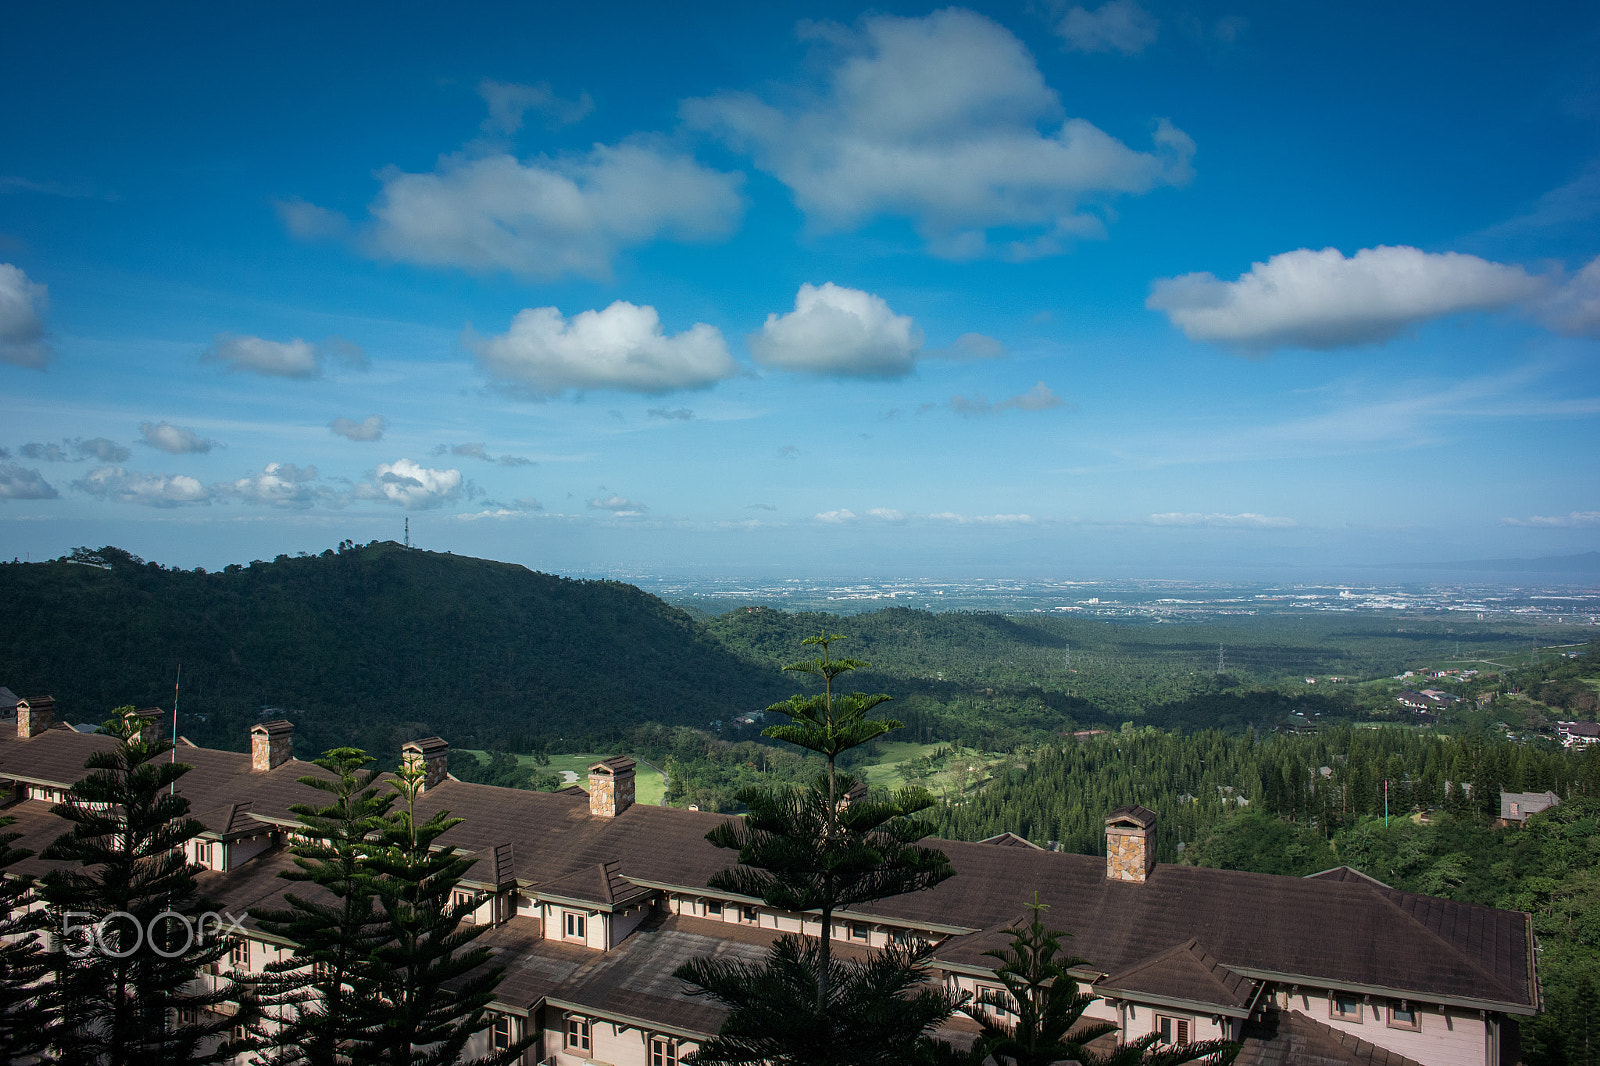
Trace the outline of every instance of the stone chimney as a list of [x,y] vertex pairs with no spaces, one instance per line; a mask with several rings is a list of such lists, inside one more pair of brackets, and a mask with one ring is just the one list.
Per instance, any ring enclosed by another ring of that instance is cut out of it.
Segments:
[[256,725],[251,728],[252,772],[261,773],[275,768],[292,757],[293,723],[281,719]]
[[1157,818],[1156,812],[1139,805],[1128,805],[1114,810],[1106,819],[1106,875],[1108,880],[1144,883],[1155,866],[1155,846],[1154,835]]
[[402,747],[402,763],[409,768],[420,765],[424,772],[422,791],[435,787],[448,778],[448,742],[436,736],[406,742]]
[[38,735],[50,728],[54,721],[54,699],[49,696],[23,698],[17,705],[17,735],[19,739],[28,739]]
[[589,803],[591,816],[614,818],[635,802],[635,760],[625,756],[613,756],[589,767]]

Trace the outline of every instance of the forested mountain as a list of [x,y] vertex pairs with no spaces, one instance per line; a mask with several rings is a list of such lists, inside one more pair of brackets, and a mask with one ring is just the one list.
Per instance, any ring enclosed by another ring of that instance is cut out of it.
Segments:
[[98,722],[119,704],[171,707],[176,670],[182,664],[181,732],[200,743],[239,749],[262,712],[295,720],[302,755],[347,743],[389,753],[410,737],[438,733],[460,746],[521,750],[571,734],[600,739],[646,721],[705,726],[788,695],[785,679],[728,651],[684,613],[622,582],[569,580],[508,564],[375,543],[227,568],[221,574],[167,569],[113,548],[76,552],[76,561],[0,564],[0,681],[21,695],[52,693],[65,720]]

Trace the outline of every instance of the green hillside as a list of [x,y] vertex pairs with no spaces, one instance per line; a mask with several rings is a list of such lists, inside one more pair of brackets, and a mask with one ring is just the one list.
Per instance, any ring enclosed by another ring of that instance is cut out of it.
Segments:
[[52,693],[65,720],[97,722],[118,704],[171,706],[176,668],[182,663],[181,732],[200,743],[239,749],[266,707],[296,722],[303,756],[346,742],[392,754],[405,739],[435,733],[465,747],[519,749],[573,735],[603,741],[643,722],[705,726],[788,695],[783,679],[725,649],[684,613],[626,583],[566,579],[503,563],[404,548],[390,541],[206,572],[164,569],[115,549],[76,553],[80,562],[0,563],[0,683],[23,695]]

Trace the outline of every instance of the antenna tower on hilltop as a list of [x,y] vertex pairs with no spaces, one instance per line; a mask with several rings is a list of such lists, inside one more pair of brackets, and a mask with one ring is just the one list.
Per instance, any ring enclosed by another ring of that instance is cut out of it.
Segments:
[[410,545],[409,538],[409,519],[408,516],[405,520],[404,547],[409,549]]

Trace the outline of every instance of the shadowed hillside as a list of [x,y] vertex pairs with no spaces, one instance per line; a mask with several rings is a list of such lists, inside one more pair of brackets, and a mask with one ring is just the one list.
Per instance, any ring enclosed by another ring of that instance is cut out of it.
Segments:
[[569,580],[500,562],[406,549],[391,541],[208,573],[165,569],[113,548],[75,554],[83,561],[0,565],[0,682],[22,695],[52,693],[65,720],[98,722],[117,704],[160,705],[170,711],[176,667],[182,662],[181,732],[204,744],[243,749],[247,728],[269,707],[296,722],[302,754],[347,742],[389,753],[408,737],[438,733],[459,746],[524,748],[532,737],[607,737],[645,721],[703,726],[787,695],[784,679],[727,651],[684,613],[622,582]]

